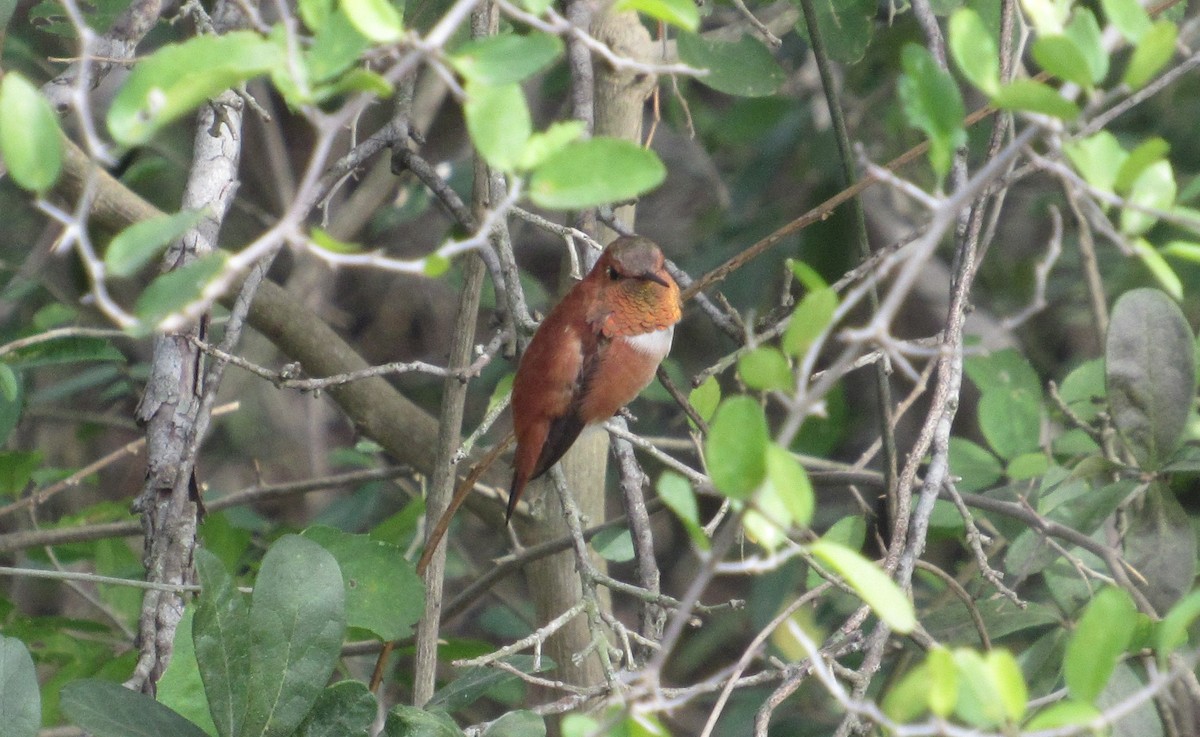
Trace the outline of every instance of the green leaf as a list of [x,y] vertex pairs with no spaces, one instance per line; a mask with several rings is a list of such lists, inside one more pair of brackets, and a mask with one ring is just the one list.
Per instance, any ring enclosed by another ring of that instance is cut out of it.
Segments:
[[1016,659],[1008,650],[994,649],[986,655],[985,662],[991,673],[998,697],[1009,722],[1017,723],[1024,717],[1028,704],[1028,689],[1020,667]]
[[1133,89],[1138,89],[1151,80],[1174,55],[1178,29],[1175,24],[1167,20],[1160,20],[1152,25],[1139,39],[1124,73],[1123,82]]
[[48,102],[30,82],[18,72],[8,71],[0,82],[0,153],[14,181],[23,188],[42,194],[58,180],[62,163],[62,135],[57,118]]
[[520,0],[520,5],[528,12],[536,16],[542,15],[553,4],[553,0]]
[[[1128,200],[1131,205],[1153,210],[1168,211],[1174,203],[1177,189],[1170,161],[1160,160],[1145,168],[1134,181],[1130,189]],[[1120,221],[1122,232],[1128,235],[1142,235],[1158,222],[1159,217],[1152,213],[1127,208],[1122,211]]]
[[790,258],[785,260],[788,267],[792,272],[795,277],[808,292],[814,292],[825,288],[829,286],[826,280],[822,277],[818,271],[808,264],[802,261]]
[[1162,255],[1185,260],[1200,264],[1200,242],[1176,240],[1167,243],[1160,251]]
[[808,292],[794,310],[781,342],[785,352],[792,356],[799,357],[806,353],[814,341],[829,328],[838,306],[838,297],[833,288],[826,288]]
[[1038,449],[1040,436],[1042,403],[1040,396],[1021,390],[1008,392],[1000,391],[985,392],[980,400],[978,408],[980,428],[989,445],[998,456],[1007,460]]
[[721,391],[719,383],[714,376],[711,376],[689,393],[689,402],[703,420],[708,423],[712,418],[721,400]]
[[339,240],[323,229],[314,226],[311,232],[310,236],[312,244],[318,248],[325,251],[336,254],[350,254],[363,252],[362,246],[356,243],[350,243]]
[[964,361],[964,369],[969,379],[984,393],[995,391],[1007,392],[1015,394],[1021,392],[1040,395],[1041,383],[1038,375],[1028,360],[1018,350],[1007,348],[989,353],[970,356]]
[[1039,712],[1023,726],[1026,731],[1035,731],[1067,727],[1088,725],[1102,716],[1100,711],[1093,704],[1068,700],[1051,705]]
[[786,540],[791,524],[791,514],[781,495],[781,490],[767,480],[753,496],[753,506],[744,513],[743,524],[747,539],[757,544],[769,552],[773,552]]
[[1171,490],[1161,482],[1151,482],[1140,504],[1131,506],[1126,517],[1127,528],[1124,558],[1139,575],[1138,584],[1156,611],[1166,611],[1191,590],[1197,574],[1197,541],[1189,516]]
[[766,476],[767,467],[766,456],[769,440],[767,422],[761,406],[752,398],[745,396],[734,396],[723,401],[713,419],[705,446],[708,469],[714,485],[722,494],[735,499],[747,499],[762,483]]
[[574,120],[554,122],[543,132],[535,132],[526,143],[517,162],[517,169],[521,171],[528,171],[538,168],[547,158],[563,149],[566,145],[580,138],[586,130],[586,126],[582,121]]
[[[17,402],[21,396],[21,386],[19,378],[11,365],[6,362],[0,361],[0,400],[7,404]],[[0,443],[3,443],[4,438],[0,438]]]
[[0,451],[0,497],[15,497],[21,494],[29,483],[34,471],[40,467],[43,454],[39,451]]
[[[929,701],[932,697],[928,662],[924,662],[907,672],[900,680],[890,687],[882,703],[883,712],[894,721],[901,723],[913,721],[929,710]],[[945,648],[936,648],[937,651]]]
[[36,737],[41,723],[41,699],[35,667],[29,652],[21,640],[0,635],[0,721],[9,737]]
[[520,82],[547,67],[563,52],[563,45],[558,36],[537,32],[521,35],[510,32],[470,41],[459,47],[447,60],[466,80],[482,85],[500,86]]
[[1106,386],[1111,416],[1120,436],[1144,470],[1155,470],[1172,454],[1179,443],[1196,390],[1195,355],[1193,349],[1194,337],[1178,305],[1160,291],[1152,289],[1137,289],[1126,293],[1114,304],[1106,340]]
[[[431,710],[456,713],[471,705],[488,693],[519,680],[519,675],[492,667],[480,666],[467,669],[436,693],[425,706]],[[530,674],[555,667],[553,660],[543,655],[540,659],[532,655],[513,655],[502,659],[503,662],[521,673]]]
[[1021,0],[1021,4],[1026,14],[1040,36],[1062,33],[1071,7],[1071,0]]
[[161,737],[166,734],[175,737],[207,737],[206,733],[197,726],[149,696],[126,688],[114,682],[92,679],[85,679],[69,683],[61,690],[61,707],[75,724],[85,729],[95,737]]
[[1162,253],[1157,250],[1144,238],[1136,238],[1131,243],[1134,252],[1155,278],[1163,290],[1175,300],[1182,301],[1184,296],[1183,291],[1183,282],[1172,266],[1165,259]]
[[534,172],[530,182],[530,198],[540,206],[555,210],[581,209],[637,197],[655,188],[665,179],[666,169],[656,154],[632,142],[613,138],[598,138],[570,143],[544,161]]
[[775,94],[784,80],[783,71],[763,44],[750,35],[743,35],[736,41],[709,40],[692,33],[680,32],[677,40],[680,59],[685,63],[695,68],[708,70],[708,74],[697,79],[700,83],[727,94],[748,97],[759,97]]
[[956,713],[962,720],[973,726],[983,728],[992,727],[1002,724],[1005,719],[1004,705],[1000,702],[997,685],[987,661],[977,652],[964,648],[959,648],[953,651],[953,659],[957,669],[960,685]]
[[318,102],[323,102],[339,95],[350,93],[365,93],[380,98],[386,98],[394,92],[394,87],[385,77],[373,71],[361,68],[355,68],[350,70],[331,84],[320,87],[315,95]]
[[1066,405],[1082,420],[1089,422],[1097,418],[1101,409],[1106,404],[1104,363],[1102,359],[1092,359],[1081,364],[1071,371],[1062,382],[1059,388],[1059,395]]
[[388,44],[399,41],[403,36],[404,32],[400,10],[388,0],[340,0],[340,6],[356,29],[364,36],[375,43]]
[[903,75],[898,82],[898,93],[909,124],[923,131],[930,138],[929,158],[940,181],[949,171],[955,150],[966,143],[967,137],[963,123],[965,111],[958,87],[949,73],[939,68],[931,53],[922,46],[910,43],[905,45],[902,55]]
[[627,562],[634,559],[634,550],[630,531],[625,528],[609,528],[598,533],[592,540],[592,546],[600,556],[606,560],[617,563]]
[[1044,84],[1031,79],[1019,79],[1002,86],[993,97],[993,103],[1001,109],[1039,113],[1069,121],[1074,120],[1079,114],[1079,108],[1072,102],[1064,98],[1054,89]]
[[[1094,14],[1088,8],[1080,7],[1075,10],[1071,21],[1065,29],[1066,36],[1072,40],[1076,49],[1086,61],[1091,83],[1099,83],[1107,76],[1109,65],[1109,57],[1102,40],[1101,30]],[[1085,84],[1086,88],[1091,84]]]
[[930,711],[940,717],[946,717],[953,713],[958,700],[959,685],[957,671],[952,652],[944,646],[936,646],[929,651],[926,660],[928,672],[928,680],[925,685]]
[[1170,610],[1156,626],[1155,635],[1155,648],[1157,652],[1160,667],[1165,666],[1169,655],[1177,648],[1188,642],[1188,630],[1200,614],[1200,589],[1191,593],[1173,606]]
[[520,710],[507,713],[492,723],[483,733],[482,737],[546,737],[546,728],[543,718],[533,712],[525,710]]
[[312,708],[297,729],[294,737],[370,737],[373,723],[377,715],[377,701],[364,682],[351,680],[345,680],[326,687],[317,698]]
[[[872,0],[817,0],[813,4],[814,14],[829,56],[833,60],[847,64],[852,64],[861,60],[864,56],[873,34],[877,4]],[[797,22],[797,32],[807,41],[810,36],[802,12]]]
[[1136,43],[1151,27],[1151,21],[1147,12],[1137,0],[1100,0],[1106,19],[1131,43]]
[[196,658],[213,721],[220,737],[240,737],[249,693],[248,670],[253,657],[249,630],[249,607],[245,596],[236,590],[234,583],[218,558],[207,550],[200,548],[195,551],[195,563],[202,588],[193,623],[193,639]]
[[426,257],[423,264],[423,271],[425,275],[430,278],[439,278],[448,272],[452,264],[450,259],[437,253],[433,253]]
[[977,88],[990,97],[994,97],[1000,89],[1000,70],[996,40],[988,30],[977,12],[971,8],[965,7],[954,12],[949,21],[949,44],[952,56],[963,75]]
[[699,25],[700,15],[696,3],[691,0],[618,0],[614,7],[616,11],[632,10],[690,32],[695,32]]
[[170,243],[181,236],[199,222],[204,216],[203,211],[186,210],[170,215],[156,216],[129,226],[114,237],[105,253],[105,265],[107,273],[112,276],[129,277],[135,274]]
[[1066,35],[1053,35],[1038,37],[1032,47],[1032,57],[1047,72],[1058,78],[1089,88],[1092,84],[1092,73],[1087,60],[1074,41]]
[[380,737],[462,737],[462,733],[447,714],[439,712],[430,712],[414,707],[401,704],[394,707],[388,712],[383,731]]
[[96,361],[126,361],[125,356],[107,340],[103,338],[72,336],[65,336],[39,342],[9,353],[5,358],[5,362],[13,369],[28,369],[37,367]]
[[912,631],[916,623],[915,615],[912,603],[896,583],[877,566],[857,552],[840,544],[824,538],[812,543],[810,550],[811,554],[844,579],[864,602],[871,607],[874,613],[894,631],[902,634]]
[[951,472],[960,479],[957,483],[957,487],[960,491],[973,492],[992,487],[1002,477],[1004,470],[997,457],[984,448],[968,440],[958,437],[951,437],[949,441],[949,463]]
[[206,255],[187,265],[162,275],[150,283],[136,301],[134,311],[143,322],[155,325],[171,314],[183,308],[199,297],[204,289],[223,269],[229,255],[221,250]]
[[155,695],[160,702],[203,729],[206,733],[215,737],[219,734],[212,719],[210,706],[205,693],[194,646],[193,629],[195,606],[189,604],[185,609],[176,629],[170,661],[166,670],[158,681]]
[[523,92],[518,84],[512,83],[494,86],[469,82],[466,86],[467,99],[463,107],[464,114],[472,141],[482,157],[495,168],[507,172],[512,171],[532,133],[532,122]]
[[746,386],[755,390],[770,391],[774,390],[785,391],[792,389],[794,384],[791,369],[786,358],[778,349],[770,346],[761,346],[743,355],[738,362],[738,372]]
[[774,443],[767,447],[767,478],[768,484],[778,496],[787,511],[791,523],[806,527],[811,523],[815,505],[813,488],[806,471],[790,452]]
[[1129,595],[1121,589],[1107,587],[1099,592],[1086,608],[1067,644],[1063,664],[1063,673],[1071,698],[1085,702],[1094,702],[1108,681],[1119,658],[1125,651],[1133,635],[1136,619],[1136,609]]
[[1118,176],[1128,158],[1127,154],[1113,134],[1105,129],[1087,138],[1068,142],[1064,146],[1064,152],[1076,169],[1091,186],[1109,192],[1115,191]]
[[1019,454],[1012,458],[1005,468],[1005,474],[1012,480],[1017,481],[1037,478],[1043,475],[1049,468],[1049,460],[1044,452],[1037,451]]
[[1152,137],[1141,143],[1132,151],[1128,155],[1121,164],[1113,184],[1113,189],[1123,193],[1129,191],[1140,176],[1147,168],[1165,158],[1169,152],[1170,146],[1164,139],[1157,137]]
[[324,687],[339,656],[345,628],[344,592],[341,574],[333,556],[317,543],[295,535],[286,535],[275,542],[264,556],[252,596],[249,625],[253,656],[249,664],[250,695],[240,737],[284,737],[291,734],[303,719]]
[[226,34],[196,36],[182,43],[166,45],[136,65],[110,106],[107,118],[108,128],[114,139],[123,145],[135,145],[147,142],[160,128],[190,112],[207,100],[236,85],[286,65],[283,48],[251,31],[235,31]]
[[304,530],[302,536],[318,543],[333,555],[338,564],[345,585],[345,608],[347,625],[369,630],[385,641],[407,637],[424,612],[424,584],[399,547],[362,535],[352,535],[327,526],[315,526]]
[[332,80],[350,68],[370,45],[369,39],[358,31],[347,15],[344,8],[339,8],[328,16],[328,20],[318,27],[311,45],[305,54],[305,58],[308,74],[313,82],[319,84]]
[[702,550],[709,550],[710,542],[699,522],[699,513],[694,491],[688,481],[683,477],[671,471],[665,471],[659,478],[656,487],[658,496],[680,521],[695,544]]
[[334,0],[298,0],[297,6],[300,15],[307,28],[315,32],[319,33],[327,22],[330,16],[334,11]]

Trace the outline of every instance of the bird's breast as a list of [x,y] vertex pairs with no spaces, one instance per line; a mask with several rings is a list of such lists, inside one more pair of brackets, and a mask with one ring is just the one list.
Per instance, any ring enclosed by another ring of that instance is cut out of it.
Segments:
[[619,341],[624,341],[636,352],[655,359],[657,362],[661,362],[669,352],[673,341],[674,325],[666,328],[646,333],[618,338]]
[[670,349],[673,335],[673,326],[648,333],[613,338],[602,350],[595,375],[589,383],[588,391],[581,403],[581,415],[587,423],[602,422],[610,417],[621,407],[633,400],[652,380],[657,368]]

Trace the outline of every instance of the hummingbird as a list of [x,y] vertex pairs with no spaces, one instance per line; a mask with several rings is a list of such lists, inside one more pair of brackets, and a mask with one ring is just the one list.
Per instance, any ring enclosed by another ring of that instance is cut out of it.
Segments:
[[611,242],[586,277],[574,285],[542,322],[525,351],[514,378],[511,399],[516,446],[513,476],[505,515],[508,522],[527,483],[542,475],[565,454],[587,425],[603,422],[632,400],[649,384],[671,347],[675,325],[681,318],[680,289],[666,270],[663,254],[656,244],[643,236],[622,236]]

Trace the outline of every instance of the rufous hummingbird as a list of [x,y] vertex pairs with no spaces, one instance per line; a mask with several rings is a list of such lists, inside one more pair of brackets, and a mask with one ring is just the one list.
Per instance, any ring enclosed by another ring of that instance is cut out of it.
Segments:
[[622,236],[610,244],[584,279],[574,285],[542,322],[525,351],[514,378],[511,399],[516,446],[513,477],[506,512],[506,521],[510,519],[527,482],[542,475],[563,456],[587,425],[605,421],[633,399],[648,385],[671,346],[675,324],[681,319],[680,290],[665,268],[663,255],[656,244],[641,236]]

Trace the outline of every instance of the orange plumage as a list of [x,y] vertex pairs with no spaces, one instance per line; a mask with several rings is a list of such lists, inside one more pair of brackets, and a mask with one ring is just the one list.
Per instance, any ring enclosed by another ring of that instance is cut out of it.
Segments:
[[506,519],[510,518],[527,482],[542,475],[571,447],[585,426],[608,419],[632,399],[651,381],[657,368],[670,349],[675,324],[682,318],[679,289],[665,268],[662,252],[652,241],[634,235],[613,240],[586,277],[575,285],[547,316],[534,335],[518,367],[512,390],[513,424],[517,444]]

